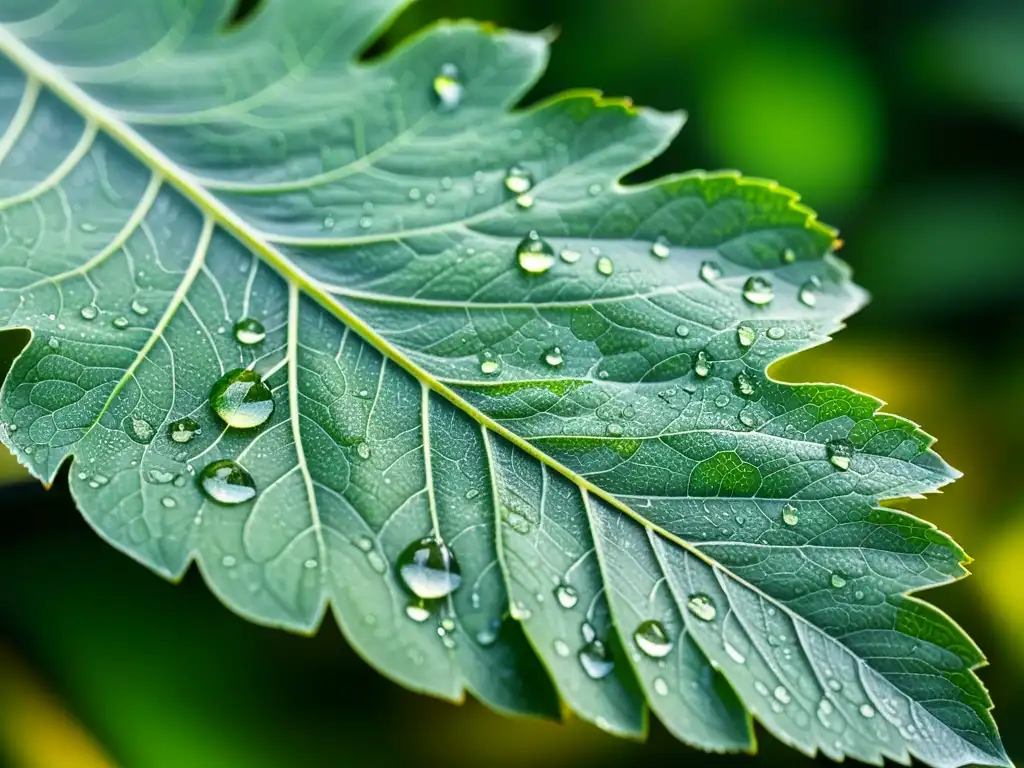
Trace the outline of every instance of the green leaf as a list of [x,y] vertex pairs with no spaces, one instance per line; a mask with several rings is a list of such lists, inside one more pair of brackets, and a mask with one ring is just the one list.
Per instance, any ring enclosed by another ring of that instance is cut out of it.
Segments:
[[[545,39],[466,23],[437,25],[378,61],[356,60],[405,0],[269,0],[240,28],[225,30],[233,5],[225,0],[6,0],[0,12],[0,217],[0,325],[30,328],[33,338],[4,383],[2,440],[47,484],[70,457],[70,488],[87,520],[112,544],[166,577],[179,578],[193,560],[226,606],[257,622],[311,633],[330,606],[350,643],[379,670],[410,688],[459,701],[467,690],[497,710],[557,718],[560,698],[577,715],[617,734],[644,736],[648,707],[682,740],[713,751],[753,750],[751,713],[775,736],[806,752],[867,760],[920,758],[937,766],[1008,763],[975,670],[984,658],[952,620],[907,593],[962,577],[965,554],[945,535],[880,501],[933,491],[956,477],[913,424],[878,412],[880,402],[836,385],[780,385],[765,374],[772,361],[825,340],[865,299],[832,252],[838,242],[787,189],[730,173],[693,173],[635,187],[617,181],[666,147],[683,120],[578,91],[522,111],[508,110],[541,74],[547,55]],[[271,392],[237,384],[210,406],[210,390],[229,370],[257,371]]]

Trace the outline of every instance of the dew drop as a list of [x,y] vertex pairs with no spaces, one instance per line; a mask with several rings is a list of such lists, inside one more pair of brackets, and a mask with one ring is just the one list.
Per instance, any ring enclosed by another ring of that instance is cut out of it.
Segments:
[[560,253],[560,257],[562,261],[569,264],[573,264],[577,262],[581,259],[582,255],[580,252],[569,249],[563,249]]
[[780,685],[774,689],[773,695],[781,704],[788,704],[792,701],[789,691],[784,686]]
[[55,337],[50,337],[47,343],[48,347],[53,350],[58,350],[60,346],[59,340]]
[[233,460],[223,459],[208,464],[199,474],[199,482],[203,492],[212,500],[223,505],[237,505],[253,499],[257,493],[255,482],[249,472]]
[[786,332],[784,328],[779,327],[775,326],[768,329],[767,334],[768,338],[778,341],[786,337]]
[[544,361],[548,366],[555,367],[561,366],[564,360],[562,352],[559,347],[556,346],[546,351],[544,357]]
[[717,614],[717,610],[711,598],[705,594],[699,593],[691,596],[687,603],[687,607],[690,613],[702,621],[710,621],[714,620]]
[[676,335],[681,338],[685,338],[689,336],[691,332],[689,327],[685,324],[678,324],[675,330]]
[[549,270],[555,262],[554,252],[550,245],[535,231],[531,231],[519,244],[516,249],[516,255],[520,269],[529,274],[542,274]]
[[709,359],[706,350],[702,350],[698,352],[694,365],[694,371],[698,378],[705,378],[710,375],[713,365]]
[[416,201],[420,199],[422,195],[421,191],[416,187],[409,189],[408,196],[410,200]]
[[365,460],[370,458],[371,454],[371,448],[367,442],[363,441],[358,444],[356,448],[357,454],[361,459]]
[[510,607],[510,614],[512,618],[518,621],[528,621],[532,616],[532,611],[525,606],[522,602],[516,600]]
[[359,217],[358,224],[361,229],[368,229],[372,227],[373,223],[373,217],[366,215]]
[[480,494],[479,489],[473,488],[466,490],[465,497],[468,501],[477,498]]
[[240,429],[247,429],[259,426],[269,419],[274,409],[274,402],[272,393],[259,374],[252,370],[235,369],[226,373],[212,387],[210,397],[211,404],[216,413],[228,426]]
[[873,707],[869,704],[866,703],[860,706],[859,711],[862,716],[867,719],[874,717],[875,711]]
[[230,555],[224,555],[221,560],[222,565],[227,568],[231,568],[235,566],[237,562],[235,557]]
[[412,601],[406,605],[405,612],[407,617],[417,623],[424,623],[430,616],[430,612],[423,601]]
[[835,588],[840,589],[846,586],[847,582],[846,578],[840,573],[836,572],[831,575],[830,580],[831,585]]
[[492,376],[498,374],[501,370],[501,364],[500,360],[487,357],[480,362],[480,369],[481,373],[488,376]]
[[845,440],[835,440],[827,442],[826,447],[827,454],[832,465],[841,471],[846,471],[850,469],[854,453],[854,449],[851,443]]
[[767,696],[770,692],[763,682],[759,681],[755,681],[754,686],[757,693],[763,696]]
[[569,656],[571,651],[568,645],[565,641],[559,639],[554,641],[553,646],[557,655],[564,658]]
[[789,264],[795,262],[797,258],[796,253],[791,249],[788,248],[783,251],[782,255],[782,259],[783,263]]
[[555,588],[554,593],[557,601],[562,608],[571,609],[577,605],[579,597],[577,590],[570,585],[563,584]]
[[652,244],[650,249],[651,255],[661,259],[665,259],[669,257],[671,252],[670,245],[667,239],[663,236],[659,236]]
[[816,306],[818,301],[817,285],[812,281],[808,281],[799,289],[798,298],[801,304],[812,308]]
[[504,180],[504,184],[508,190],[517,195],[521,195],[529,191],[534,186],[534,180],[532,175],[527,169],[517,164],[510,167],[507,171]]
[[171,483],[178,476],[172,472],[167,472],[157,469],[150,469],[145,478],[150,482],[158,485]]
[[176,500],[172,497],[166,496],[161,499],[161,503],[163,507],[168,508],[172,508],[176,507]]
[[724,648],[728,656],[736,663],[741,665],[745,663],[746,659],[741,652],[728,642],[724,642]]
[[130,306],[132,312],[139,316],[143,316],[147,315],[149,311],[148,307],[137,300],[133,300]]
[[785,524],[789,526],[794,526],[798,524],[799,520],[798,510],[793,504],[786,504],[782,510],[782,519]]
[[594,639],[583,647],[578,654],[578,658],[585,673],[592,679],[599,680],[608,676],[614,670],[614,662],[605,646],[600,640]]
[[396,565],[396,569],[406,588],[415,596],[422,599],[438,599],[446,597],[455,591],[461,582],[461,573],[454,554],[446,545],[432,537],[427,537],[411,542],[399,556]]
[[460,78],[458,69],[453,63],[444,63],[433,81],[433,89],[440,105],[446,110],[455,110],[461,102],[464,90]]
[[755,381],[751,376],[744,372],[739,372],[735,378],[734,382],[737,393],[744,397],[751,397],[755,395],[757,391],[757,386]]
[[517,207],[526,210],[528,210],[532,208],[535,202],[533,195],[525,192],[524,194],[518,195],[515,200]]
[[258,320],[254,318],[248,317],[242,319],[235,323],[234,328],[234,334],[237,341],[241,344],[248,346],[256,345],[265,340],[267,334],[264,325]]
[[154,435],[154,429],[150,423],[142,419],[134,417],[127,417],[122,423],[130,437],[137,442],[144,444],[149,443],[152,439]]
[[127,318],[123,316],[118,316],[113,319],[112,322],[113,327],[119,330],[125,329],[129,326],[129,322]]
[[382,575],[387,569],[387,564],[381,555],[375,551],[371,551],[367,553],[367,561],[373,570]]
[[92,321],[98,316],[99,310],[94,304],[89,304],[81,307],[80,313],[82,318],[87,321]]
[[699,278],[708,284],[712,284],[722,277],[723,273],[721,269],[715,262],[709,261],[704,261],[699,268]]
[[201,426],[198,421],[190,417],[185,417],[169,424],[167,432],[169,437],[174,443],[185,444],[191,441],[196,435],[201,434]]
[[767,278],[760,276],[752,276],[745,282],[743,290],[743,297],[749,303],[756,306],[763,306],[769,304],[774,298],[774,292],[772,284]]
[[596,266],[598,272],[605,276],[610,276],[614,270],[614,264],[611,259],[605,256],[602,256],[597,259]]
[[655,620],[646,620],[637,627],[632,636],[638,648],[646,655],[651,658],[660,659],[668,655],[673,648],[673,644],[662,624]]
[[321,226],[324,231],[329,231],[334,229],[336,225],[336,219],[332,216],[328,215],[323,218]]
[[93,233],[97,231],[97,227],[95,224],[88,222],[83,222],[79,224],[80,230],[86,233]]
[[668,695],[669,691],[668,685],[664,679],[660,677],[654,678],[653,685],[654,690],[659,696],[664,696]]
[[737,329],[737,338],[741,347],[748,348],[754,344],[756,340],[757,334],[755,329],[745,325],[740,325]]

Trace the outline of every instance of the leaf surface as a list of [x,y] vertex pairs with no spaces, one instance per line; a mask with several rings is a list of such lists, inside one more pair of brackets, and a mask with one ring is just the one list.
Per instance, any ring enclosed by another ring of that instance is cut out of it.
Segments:
[[[468,691],[499,711],[557,717],[560,699],[577,715],[622,736],[643,736],[649,707],[681,740],[712,751],[753,750],[751,717],[801,751],[875,762],[916,756],[935,765],[1008,764],[975,669],[984,658],[952,620],[907,593],[962,577],[964,552],[930,525],[879,504],[884,500],[931,492],[957,477],[913,424],[879,412],[879,401],[838,386],[779,384],[765,373],[774,360],[825,340],[865,299],[835,256],[836,236],[778,185],[733,174],[692,173],[636,187],[618,181],[667,146],[683,119],[576,91],[521,112],[509,110],[539,76],[548,57],[544,39],[466,23],[439,24],[377,61],[357,59],[405,0],[268,0],[243,26],[227,29],[233,5],[225,0],[7,0],[0,11],[0,325],[33,331],[1,394],[2,441],[45,483],[71,458],[71,489],[89,523],[112,544],[168,578],[179,578],[193,561],[224,604],[255,622],[312,632],[330,607],[351,644],[382,672],[411,688],[458,701]],[[272,393],[273,414],[254,428],[229,428],[210,404],[211,386],[239,367],[260,373]],[[402,552],[422,539],[441,543],[454,555],[426,603],[411,597]],[[203,491],[204,468],[232,459],[253,477],[255,499],[219,505]]]

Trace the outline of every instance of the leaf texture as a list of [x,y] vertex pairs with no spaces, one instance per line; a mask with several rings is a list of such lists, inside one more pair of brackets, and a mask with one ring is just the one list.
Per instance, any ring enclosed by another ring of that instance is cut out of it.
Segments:
[[[881,501],[934,491],[957,477],[913,423],[879,412],[880,402],[837,385],[781,385],[765,372],[773,361],[826,340],[866,299],[837,257],[835,235],[778,185],[729,173],[692,173],[634,187],[618,180],[665,148],[683,119],[577,91],[520,112],[511,110],[546,66],[544,38],[467,23],[438,24],[379,60],[357,60],[406,0],[267,0],[245,24],[228,29],[234,3],[217,0],[4,0],[0,16],[0,327],[28,327],[33,337],[3,385],[0,438],[36,476],[49,484],[69,458],[71,489],[86,519],[107,541],[168,578],[179,578],[193,561],[224,604],[255,622],[310,633],[330,608],[350,643],[381,672],[413,689],[458,701],[468,691],[498,711],[558,718],[561,706],[613,733],[641,738],[650,709],[678,738],[709,751],[753,751],[752,716],[776,737],[806,753],[873,762],[919,758],[936,766],[1009,765],[975,670],[983,655],[949,618],[909,593],[962,577],[965,555],[947,536]],[[255,429],[228,428],[209,403],[212,384],[238,367],[258,371],[273,393],[273,415]],[[418,605],[396,567],[408,545],[424,539],[442,542],[457,558],[458,588]],[[233,459],[254,478],[256,497],[234,506],[215,503],[196,479],[211,462]],[[254,344],[232,330],[245,317],[264,327]]]

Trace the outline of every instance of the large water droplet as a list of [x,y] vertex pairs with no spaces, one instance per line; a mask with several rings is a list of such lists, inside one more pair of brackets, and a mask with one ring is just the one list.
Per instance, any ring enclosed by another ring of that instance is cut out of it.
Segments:
[[656,257],[663,259],[668,258],[671,252],[670,245],[667,239],[663,236],[659,236],[651,245],[651,254]]
[[702,621],[710,621],[714,620],[717,614],[717,610],[711,598],[707,594],[699,593],[691,596],[687,603],[687,607],[690,613]]
[[555,588],[554,593],[556,599],[560,606],[566,609],[572,609],[578,602],[579,597],[576,589],[570,585],[563,584]]
[[600,640],[594,639],[586,644],[579,652],[578,658],[584,671],[590,679],[599,680],[607,676],[614,670],[614,662],[605,646]]
[[596,266],[598,272],[605,276],[610,276],[614,271],[614,264],[611,259],[606,256],[602,256],[597,259]]
[[854,453],[855,452],[852,444],[845,440],[835,440],[826,443],[826,450],[830,461],[835,467],[841,471],[846,471],[850,469]]
[[257,344],[263,341],[266,337],[266,330],[263,324],[255,318],[248,317],[240,320],[234,325],[234,334],[237,341],[242,344],[249,346]]
[[440,106],[447,110],[455,110],[461,102],[464,88],[461,82],[458,69],[453,63],[444,63],[433,81],[433,89],[437,97]]
[[132,416],[125,419],[122,423],[125,428],[128,435],[135,441],[144,444],[150,443],[154,435],[154,428],[148,421]]
[[700,279],[707,283],[712,284],[716,281],[721,278],[723,273],[721,269],[715,262],[709,261],[704,261],[699,268],[699,275]]
[[755,329],[749,326],[741,325],[737,329],[737,338],[741,347],[748,348],[754,344],[756,340],[757,334]]
[[274,402],[272,393],[259,374],[252,370],[235,369],[228,372],[217,381],[211,389],[210,402],[215,411],[231,428],[246,429],[257,427],[269,419],[274,409]]
[[763,306],[769,304],[774,298],[774,292],[772,284],[767,278],[760,276],[753,276],[748,279],[744,285],[743,292],[744,299],[751,304],[757,306]]
[[198,421],[190,417],[185,417],[169,424],[168,429],[168,436],[173,442],[183,444],[190,442],[195,436],[201,433],[201,426]]
[[542,274],[550,269],[555,262],[554,250],[536,231],[532,231],[517,245],[516,254],[519,266],[525,272],[529,274]]
[[533,187],[534,181],[532,174],[525,168],[517,164],[509,168],[504,179],[504,183],[507,189],[517,195],[521,195],[527,192]]
[[562,352],[559,347],[553,347],[546,351],[544,356],[544,360],[546,364],[552,367],[557,367],[562,365],[564,359]]
[[698,378],[705,378],[710,375],[713,365],[709,358],[707,353],[704,349],[698,352],[694,365],[694,371]]
[[799,520],[798,510],[793,504],[786,504],[782,510],[782,519],[785,524],[789,526],[794,526],[798,524]]
[[643,653],[649,657],[657,659],[663,658],[671,652],[673,644],[662,624],[655,620],[646,620],[637,627],[633,634],[634,641]]
[[461,573],[453,552],[443,543],[432,537],[427,537],[410,543],[397,558],[396,569],[404,584],[411,593],[420,598],[433,600],[446,597],[455,591],[461,582]]
[[255,482],[249,472],[233,460],[224,459],[210,463],[199,473],[199,482],[202,489],[209,498],[218,503],[226,505],[237,505],[253,499],[256,495],[257,491]]

